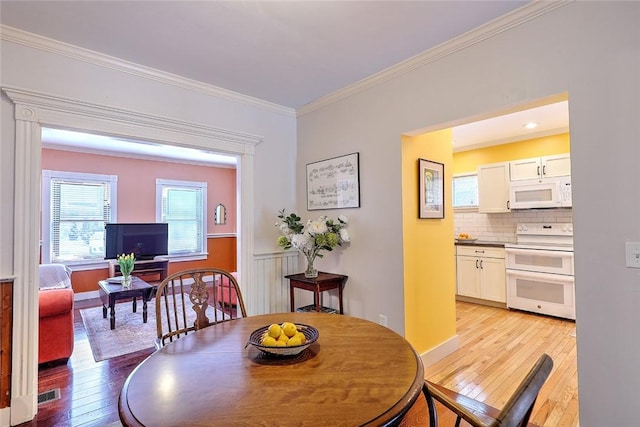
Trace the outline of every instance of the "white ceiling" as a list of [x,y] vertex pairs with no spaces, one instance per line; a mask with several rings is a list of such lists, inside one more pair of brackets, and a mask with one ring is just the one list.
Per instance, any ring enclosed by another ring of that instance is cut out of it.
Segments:
[[[569,118],[568,101],[561,101],[552,103],[470,123],[453,127],[453,151],[459,151],[512,142],[569,132]],[[529,128],[524,128],[527,123],[534,123],[537,127]]]
[[99,154],[105,154],[123,157],[133,157],[153,160],[158,158],[175,162],[209,166],[235,168],[237,163],[237,157],[218,154],[190,148],[159,144],[150,142],[134,141],[103,135],[88,134],[69,130],[48,128],[42,128],[42,139],[43,147],[52,149]]
[[[461,35],[528,4],[533,0],[403,1],[114,1],[43,1],[1,0],[0,5],[0,24],[81,47],[289,108],[297,109]],[[458,148],[463,144],[471,146],[488,141],[500,141],[515,135],[506,135],[507,126],[503,120],[497,126],[485,123],[454,130],[454,138]],[[548,124],[552,120],[520,117],[516,121],[535,120]],[[554,126],[568,129],[568,123],[559,123],[555,120]]]

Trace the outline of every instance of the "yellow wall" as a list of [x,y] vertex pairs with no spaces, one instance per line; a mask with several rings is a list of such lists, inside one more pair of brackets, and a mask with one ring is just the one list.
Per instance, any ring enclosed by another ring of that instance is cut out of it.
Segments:
[[[451,147],[452,133],[450,129],[418,136],[402,138],[403,251],[404,275],[405,336],[419,353],[424,353],[456,335],[455,298],[455,274],[453,230],[453,211],[451,207],[452,151]],[[444,219],[418,219],[418,158],[426,159],[445,164],[445,196]]]
[[570,142],[568,133],[522,141],[455,153],[453,155],[453,174],[458,174],[468,172],[476,172],[478,165],[508,161],[548,155],[561,154],[570,152]]

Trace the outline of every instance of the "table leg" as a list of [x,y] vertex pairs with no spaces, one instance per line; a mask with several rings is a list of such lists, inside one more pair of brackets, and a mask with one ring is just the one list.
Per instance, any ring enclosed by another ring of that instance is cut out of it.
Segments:
[[132,309],[133,313],[136,313],[137,311],[137,297],[134,296],[133,299],[132,305],[133,303]]
[[142,296],[143,304],[143,323],[147,323],[147,302],[150,298],[151,291],[149,291],[145,296],[144,292]]
[[106,307],[103,303],[102,307],[103,309],[103,318],[106,318],[107,316],[107,305]]
[[110,318],[110,328],[111,330],[115,329],[115,298],[109,298]]
[[341,283],[338,288],[339,298],[339,306],[340,314],[344,314],[343,309],[343,287],[342,283]]
[[294,292],[294,288],[293,284],[290,284],[290,311],[293,312],[295,311]]
[[314,302],[316,309],[317,312],[320,312],[320,309],[322,302],[320,294],[320,293],[317,289],[314,293]]

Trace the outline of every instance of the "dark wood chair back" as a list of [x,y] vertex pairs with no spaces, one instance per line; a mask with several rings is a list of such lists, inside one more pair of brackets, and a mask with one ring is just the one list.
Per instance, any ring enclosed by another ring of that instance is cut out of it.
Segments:
[[174,273],[166,277],[158,286],[155,298],[157,337],[155,347],[159,348],[180,337],[214,324],[247,316],[240,288],[234,274],[223,270],[212,268],[197,268]]
[[529,420],[536,400],[539,392],[549,376],[553,366],[553,362],[550,356],[543,354],[536,363],[507,402],[496,419],[496,425],[508,427],[509,426],[526,426]]
[[399,425],[404,427],[426,425],[425,420],[429,419],[429,427],[438,427],[438,416],[436,404],[441,409],[445,408],[451,411],[456,418],[455,427],[458,427],[462,419],[474,427],[535,427],[529,421],[537,396],[552,370],[553,362],[550,356],[543,354],[538,360],[516,389],[502,409],[500,410],[434,383],[426,381],[422,391],[426,402],[416,402]]

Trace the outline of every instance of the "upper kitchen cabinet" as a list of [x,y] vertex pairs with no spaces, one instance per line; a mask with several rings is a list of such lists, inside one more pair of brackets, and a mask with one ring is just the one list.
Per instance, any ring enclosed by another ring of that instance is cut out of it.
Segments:
[[562,154],[510,161],[510,180],[513,181],[548,178],[566,176],[570,176],[570,153]]
[[510,212],[509,203],[509,162],[502,162],[500,163],[488,164],[478,166],[478,213],[495,213]]

